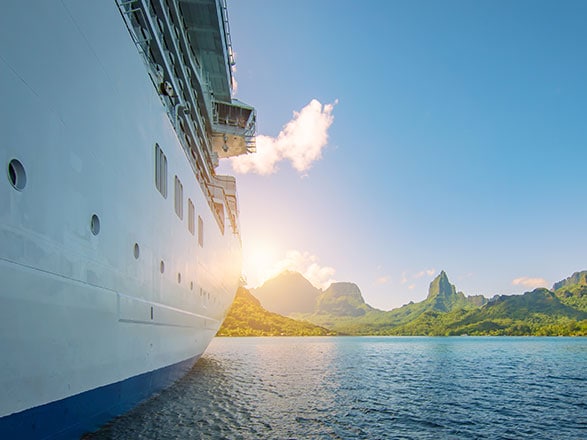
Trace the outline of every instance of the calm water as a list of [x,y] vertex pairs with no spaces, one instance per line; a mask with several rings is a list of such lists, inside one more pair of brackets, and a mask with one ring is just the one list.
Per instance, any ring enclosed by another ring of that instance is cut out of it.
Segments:
[[216,338],[189,375],[172,387],[92,436],[93,439],[194,439],[203,438],[254,439],[258,438],[287,439],[311,438],[338,439],[587,439],[587,338],[478,338],[338,337],[308,338]]

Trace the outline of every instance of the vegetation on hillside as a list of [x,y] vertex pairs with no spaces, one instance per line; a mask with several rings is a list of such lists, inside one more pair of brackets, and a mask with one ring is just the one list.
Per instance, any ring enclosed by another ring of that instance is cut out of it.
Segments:
[[[377,310],[358,302],[356,293],[346,302],[341,294],[337,296],[336,300],[345,304],[345,308],[324,308],[319,301],[314,312],[309,314],[297,314],[291,315],[334,330],[340,334],[357,335],[562,335],[587,336],[587,283],[583,272],[574,275],[563,282],[557,283],[560,287],[555,292],[545,289],[540,289],[520,295],[501,295],[489,300],[481,296],[466,296],[455,288],[448,280],[446,273],[442,272],[431,283],[428,296],[424,301],[408,304],[388,312]],[[351,305],[357,309],[352,311]]]
[[[262,308],[258,300],[245,289],[241,289],[219,335],[319,335],[333,333],[348,335],[448,335],[542,335],[587,336],[587,271],[579,272],[556,284],[554,290],[540,288],[522,295],[499,295],[489,300],[482,296],[466,296],[452,285],[444,270],[432,281],[427,298],[422,302],[408,304],[388,312],[375,309],[366,304],[358,287],[352,283],[334,283],[326,290],[316,295],[314,310],[310,313],[290,313],[296,320],[272,313]],[[295,295],[295,289],[272,291],[266,287],[264,294],[268,296],[274,295],[273,302],[278,301],[281,294]],[[272,282],[276,286],[282,286],[287,283],[283,279]],[[309,295],[304,294],[303,305],[306,311]],[[297,285],[307,288],[288,273],[289,279],[295,279]],[[293,307],[294,301],[290,300],[287,307]]]
[[554,292],[561,302],[566,305],[575,309],[585,312],[587,312],[587,284],[579,284],[575,285],[565,286],[558,289]]
[[222,326],[218,331],[217,336],[314,336],[333,335],[335,333],[327,329],[308,322],[299,321],[265,310],[257,299],[245,288],[239,288],[234,301]]

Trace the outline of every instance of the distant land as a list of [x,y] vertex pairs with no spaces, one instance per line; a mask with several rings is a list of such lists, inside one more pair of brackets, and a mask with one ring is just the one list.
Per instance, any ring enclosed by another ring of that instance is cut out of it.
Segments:
[[216,336],[318,336],[331,335],[335,334],[334,332],[314,324],[293,319],[265,310],[257,299],[246,289],[241,287],[237,292],[233,303],[222,325]]
[[[577,272],[564,280],[555,283],[552,289],[539,288],[520,295],[497,295],[490,299],[481,295],[469,296],[457,291],[443,270],[431,283],[427,298],[421,302],[408,304],[390,311],[383,311],[366,304],[357,284],[346,282],[333,283],[325,290],[317,289],[299,273],[286,271],[250,292],[245,289],[240,289],[219,335],[288,335],[317,334],[372,335],[553,335],[587,336],[587,271]],[[319,327],[306,327],[312,324]]]

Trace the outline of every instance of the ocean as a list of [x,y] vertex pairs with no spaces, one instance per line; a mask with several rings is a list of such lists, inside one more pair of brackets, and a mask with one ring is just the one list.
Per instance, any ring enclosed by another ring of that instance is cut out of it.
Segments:
[[206,352],[189,374],[173,386],[90,436],[91,439],[518,439],[587,439],[587,338],[492,337],[267,337],[263,338],[215,338]]

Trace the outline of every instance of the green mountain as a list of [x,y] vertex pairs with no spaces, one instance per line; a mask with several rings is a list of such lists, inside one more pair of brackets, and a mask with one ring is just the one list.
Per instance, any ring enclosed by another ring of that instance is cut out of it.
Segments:
[[489,300],[481,295],[466,296],[451,284],[446,273],[442,271],[430,284],[428,295],[424,301],[409,304],[387,312],[375,309],[365,303],[358,286],[352,283],[335,283],[318,296],[313,313],[292,313],[293,316],[336,331],[341,334],[368,335],[466,335],[587,335],[587,284],[583,271],[554,285],[560,287],[556,290],[539,289],[520,295],[501,295]]
[[290,315],[294,313],[310,313],[314,311],[317,299],[321,291],[313,286],[310,282],[299,273],[291,271],[285,271],[274,278],[267,281],[260,287],[251,290],[252,294],[259,299],[261,303],[267,310],[284,315]]
[[480,306],[486,303],[487,299],[480,295],[472,297],[467,297],[461,292],[457,292],[455,286],[450,283],[445,272],[443,270],[430,284],[428,296],[424,302],[427,303],[429,309],[435,310],[443,312],[448,312],[456,308],[468,308],[472,306]]
[[[316,297],[315,304],[311,313],[291,312],[288,316],[313,323],[333,330],[342,334],[366,335],[371,334],[393,334],[395,327],[403,330],[405,325],[410,324],[405,330],[405,334],[421,334],[426,329],[426,334],[431,333],[429,320],[433,319],[440,313],[445,313],[454,310],[469,310],[480,306],[486,303],[487,299],[480,295],[472,297],[467,297],[461,292],[457,292],[455,286],[451,284],[446,273],[443,271],[431,282],[427,299],[418,303],[411,303],[394,310],[387,312],[376,309],[366,304],[359,288],[356,284],[345,282],[334,283],[327,289]],[[287,272],[271,280],[272,287],[276,285],[282,286],[287,285],[287,280],[292,279],[299,283],[300,274],[293,278],[291,272]],[[271,293],[273,298],[283,298],[295,290],[290,288],[280,292],[274,289]]]
[[386,325],[380,330],[389,332],[393,328],[397,328],[401,329],[408,324],[408,326],[404,333],[413,334],[419,334],[422,327],[428,328],[431,324],[429,322],[442,314],[451,313],[464,313],[465,311],[475,309],[485,304],[488,300],[481,295],[469,297],[457,291],[455,286],[451,284],[446,273],[443,270],[430,284],[427,297],[424,301],[417,303],[412,302],[397,309],[392,310],[388,312],[386,317],[383,321]]
[[563,316],[575,319],[582,319],[586,314],[579,311],[562,303],[552,291],[544,288],[538,288],[530,292],[527,292],[521,295],[503,295],[492,298],[487,307],[479,309],[476,313],[480,316],[496,318],[529,319],[536,315]]
[[583,271],[581,272],[576,272],[570,277],[554,284],[553,289],[555,294],[562,303],[569,306],[587,313],[587,271]]
[[587,313],[566,305],[559,300],[555,293],[547,289],[540,288],[522,295],[502,295],[494,297],[485,306],[459,317],[453,317],[452,321],[446,322],[442,330],[443,334],[474,334],[515,335],[587,335]]
[[356,284],[347,282],[337,282],[331,284],[317,299],[315,307],[315,312],[321,314],[328,314],[336,316],[352,316],[350,317],[362,316],[369,312],[376,310],[365,303],[360,290]]
[[417,303],[412,302],[401,307],[387,312],[376,309],[366,304],[358,286],[353,283],[334,283],[324,291],[314,288],[300,273],[286,272],[267,282],[260,288],[254,289],[267,309],[290,315],[287,317],[264,310],[259,301],[245,289],[240,289],[219,335],[315,335],[332,333],[355,335],[587,335],[587,271],[578,272],[554,285],[552,290],[542,288],[519,295],[498,295],[489,300],[481,295],[467,297],[452,284],[443,270],[431,283],[426,299]]
[[387,313],[374,308],[366,304],[358,286],[353,283],[332,283],[317,299],[313,313],[296,313],[289,316],[310,322],[331,329],[338,333],[351,335],[370,334],[370,326]]
[[[449,302],[453,306],[443,309],[447,301],[443,298],[439,307],[430,307],[431,294],[424,302],[410,306],[420,308],[420,315],[411,314],[413,319],[405,319],[398,325],[384,330],[385,334],[408,335],[558,335],[587,335],[587,312],[562,302],[556,293],[545,289],[539,289],[520,295],[499,295],[479,306],[475,303],[479,297],[467,297],[465,304],[457,298],[457,294],[439,279],[439,285],[446,286],[439,291],[449,294]],[[431,293],[436,293],[437,279],[431,283]],[[575,289],[575,284],[567,283],[565,289]],[[444,296],[440,294],[435,297]]]
[[308,322],[302,322],[270,312],[264,309],[259,301],[246,288],[239,288],[236,294],[235,299],[222,325],[216,336],[314,336],[331,335],[335,333],[323,327],[317,326]]
[[569,287],[577,285],[587,285],[587,271],[582,271],[580,272],[576,272],[572,275],[564,280],[558,282],[553,285],[553,290],[558,290],[565,287]]

